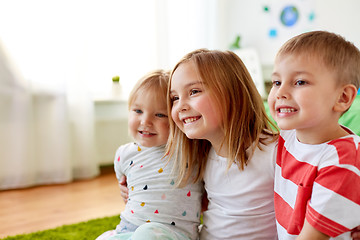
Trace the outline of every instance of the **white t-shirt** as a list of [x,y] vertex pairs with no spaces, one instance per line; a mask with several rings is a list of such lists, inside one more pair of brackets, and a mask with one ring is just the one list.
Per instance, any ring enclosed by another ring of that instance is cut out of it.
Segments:
[[172,173],[172,161],[168,162],[163,158],[165,151],[164,146],[156,147],[144,147],[134,143],[129,143],[118,148],[115,157],[115,170],[118,180],[123,175],[127,175],[127,180],[129,191],[129,198],[124,210],[121,214],[121,218],[125,218],[128,222],[139,226],[148,222],[155,222],[164,224],[173,229],[181,232],[186,235],[191,239],[196,239],[198,236],[198,226],[200,222],[201,199],[203,192],[203,188],[202,183],[194,184],[189,184],[183,188],[174,188],[174,182],[177,176]]
[[205,187],[209,201],[208,210],[204,212],[203,220],[204,224],[201,231],[200,239],[212,240],[239,239],[247,240],[272,239],[277,239],[276,226],[274,208],[274,176],[276,148],[276,142],[266,145],[261,145],[263,150],[257,148],[243,171],[234,163],[227,172],[227,159],[219,156],[211,149],[208,160],[204,177]]

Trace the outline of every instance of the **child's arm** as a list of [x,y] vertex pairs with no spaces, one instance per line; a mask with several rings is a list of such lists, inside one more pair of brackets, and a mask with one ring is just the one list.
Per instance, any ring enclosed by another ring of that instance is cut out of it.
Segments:
[[201,211],[203,212],[207,210],[208,208],[208,202],[209,202],[208,200],[206,191],[205,190],[202,198],[202,207]]
[[308,239],[315,240],[327,240],[330,238],[329,236],[324,234],[316,229],[311,225],[308,223],[306,218],[302,229],[299,235],[296,239],[297,240],[310,240]]
[[127,203],[128,197],[128,192],[127,181],[126,176],[123,175],[120,179],[119,181],[119,185],[121,193],[121,195],[125,203]]
[[[305,221],[304,225],[300,234],[297,238],[297,240],[308,239],[320,240],[325,239],[329,239],[329,236],[326,235],[322,233],[314,228],[305,220]],[[351,236],[353,240],[360,240],[360,226],[359,226],[352,230]]]

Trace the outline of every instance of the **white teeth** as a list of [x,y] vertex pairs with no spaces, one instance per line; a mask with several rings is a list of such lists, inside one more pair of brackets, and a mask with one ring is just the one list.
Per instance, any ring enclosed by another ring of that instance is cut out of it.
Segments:
[[279,112],[282,113],[286,113],[295,112],[295,109],[291,108],[283,108],[279,109]]
[[197,120],[197,118],[193,117],[188,118],[184,119],[184,121],[186,124],[189,123],[193,122]]
[[144,135],[151,135],[151,133],[147,131],[142,131],[140,132]]

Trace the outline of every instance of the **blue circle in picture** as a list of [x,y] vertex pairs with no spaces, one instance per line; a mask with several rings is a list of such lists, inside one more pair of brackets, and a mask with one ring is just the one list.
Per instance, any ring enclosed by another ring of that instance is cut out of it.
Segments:
[[294,25],[298,20],[299,16],[299,12],[297,8],[294,6],[286,6],[282,11],[280,17],[280,19],[282,24],[289,27]]
[[270,38],[274,38],[277,37],[277,30],[275,29],[270,29],[269,32],[269,36]]

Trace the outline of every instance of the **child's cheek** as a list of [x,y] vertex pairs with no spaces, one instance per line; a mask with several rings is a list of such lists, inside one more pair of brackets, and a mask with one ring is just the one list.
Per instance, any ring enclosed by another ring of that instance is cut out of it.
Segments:
[[171,113],[171,121],[173,121],[177,126],[177,127],[181,128],[180,127],[179,125],[181,121],[180,120],[178,116],[177,112],[173,106]]

